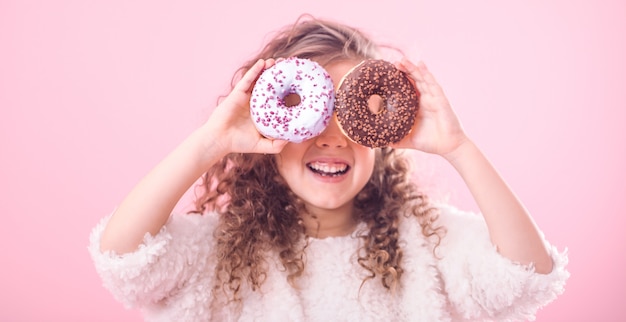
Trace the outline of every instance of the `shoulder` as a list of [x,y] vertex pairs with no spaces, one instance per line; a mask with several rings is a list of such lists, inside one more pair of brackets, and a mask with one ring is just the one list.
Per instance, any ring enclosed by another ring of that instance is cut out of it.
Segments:
[[[431,209],[425,218],[419,218],[412,215],[408,209],[400,215],[399,222],[399,228],[401,239],[408,239],[418,243],[429,244],[433,243],[437,244],[441,241],[459,238],[463,235],[484,234],[488,234],[486,224],[483,218],[479,213],[461,210],[451,205],[442,203],[431,204]],[[430,230],[436,234],[432,234],[423,230],[423,223],[430,223]]]
[[180,235],[185,235],[192,232],[197,235],[200,232],[205,238],[207,234],[212,234],[217,226],[219,221],[219,214],[212,212],[201,214],[197,213],[179,214],[172,214],[164,227],[164,229],[168,231],[172,234]]
[[159,232],[153,236],[146,232],[143,243],[133,252],[119,255],[111,251],[101,252],[99,244],[101,234],[110,216],[105,217],[93,230],[90,237],[89,250],[98,273],[101,277],[104,285],[113,295],[117,299],[129,307],[150,307],[166,298],[175,301],[171,297],[185,287],[190,287],[194,284],[188,281],[210,281],[213,277],[211,267],[215,266],[215,261],[211,255],[214,243],[213,232],[217,226],[218,218],[217,214],[173,214]]
[[[434,204],[429,218],[420,219],[408,213],[402,214],[400,218],[399,232],[401,245],[405,254],[410,257],[431,258],[430,264],[439,265],[462,254],[464,258],[468,253],[487,253],[496,252],[491,243],[486,223],[480,214],[469,211],[463,211],[453,206],[445,204]],[[423,223],[429,223],[430,227],[423,227]]]
[[445,238],[442,239],[442,242],[452,242],[456,239],[460,238],[463,239],[467,236],[472,236],[476,237],[481,236],[489,240],[486,223],[482,215],[476,212],[462,210],[448,204],[437,204],[435,206],[438,212],[434,225],[437,227],[442,227],[446,230]]

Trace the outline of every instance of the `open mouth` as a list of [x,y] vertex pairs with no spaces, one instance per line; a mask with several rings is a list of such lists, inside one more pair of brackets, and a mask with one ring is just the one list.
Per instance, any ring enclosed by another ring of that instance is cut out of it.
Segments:
[[348,172],[350,166],[346,164],[342,163],[336,163],[316,162],[312,162],[307,164],[308,168],[315,173],[324,176],[333,177],[342,175]]

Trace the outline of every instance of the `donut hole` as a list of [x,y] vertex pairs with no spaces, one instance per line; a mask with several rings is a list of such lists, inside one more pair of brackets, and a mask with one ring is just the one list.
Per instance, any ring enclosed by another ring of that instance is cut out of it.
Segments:
[[381,95],[374,94],[369,97],[367,102],[369,111],[373,114],[376,115],[382,113],[384,109],[384,100]]
[[301,100],[301,97],[297,94],[293,93],[289,93],[291,94],[286,95],[283,99],[285,106],[290,107],[296,106],[300,104]]

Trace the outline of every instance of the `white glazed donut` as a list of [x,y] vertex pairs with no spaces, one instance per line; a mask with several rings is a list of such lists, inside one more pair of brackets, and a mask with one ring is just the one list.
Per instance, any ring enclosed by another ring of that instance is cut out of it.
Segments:
[[[250,109],[251,117],[258,131],[265,137],[298,143],[318,135],[326,128],[332,116],[334,105],[334,86],[329,74],[317,63],[307,59],[292,57],[280,61],[263,72],[255,83],[250,100]],[[297,94],[300,98],[299,104],[292,106],[287,106],[284,98],[291,94]]]

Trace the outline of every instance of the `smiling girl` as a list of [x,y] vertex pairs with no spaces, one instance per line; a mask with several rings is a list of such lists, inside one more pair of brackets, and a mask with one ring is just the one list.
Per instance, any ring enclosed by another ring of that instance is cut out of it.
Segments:
[[[207,121],[175,149],[132,190],[112,215],[104,218],[92,231],[89,250],[105,285],[125,306],[141,308],[148,321],[453,321],[534,319],[537,310],[561,294],[569,274],[565,269],[568,257],[546,242],[525,208],[463,129],[442,90],[424,64],[403,59],[395,65],[412,79],[419,93],[419,108],[412,131],[402,141],[385,148],[367,148],[348,139],[334,117],[322,134],[298,144],[268,139],[259,134],[250,118],[249,101],[256,78],[280,58],[297,57],[314,60],[326,69],[335,84],[362,60],[379,58],[378,47],[355,28],[308,17],[285,29],[269,42],[258,56],[242,67],[231,93],[219,103]],[[481,214],[466,213],[448,205],[431,203],[410,179],[409,162],[398,152],[402,149],[413,149],[442,156],[458,171],[477,202]],[[202,176],[203,181],[194,212],[181,215],[171,214],[178,200]]]

